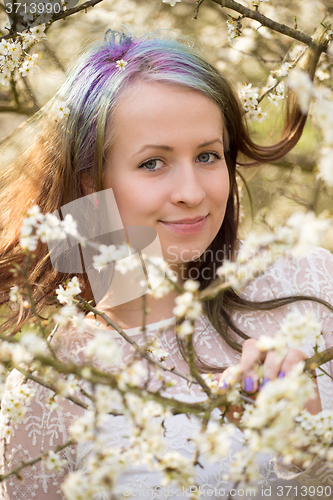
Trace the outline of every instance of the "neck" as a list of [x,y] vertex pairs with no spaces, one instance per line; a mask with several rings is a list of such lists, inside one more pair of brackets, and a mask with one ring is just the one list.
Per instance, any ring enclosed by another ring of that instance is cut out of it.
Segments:
[[[168,319],[174,316],[173,309],[175,306],[175,299],[178,294],[176,291],[170,291],[169,293],[161,298],[156,298],[148,294],[133,300],[117,306],[109,307],[105,296],[103,299],[95,308],[103,312],[123,329],[136,327],[140,326],[144,323],[149,324],[155,323],[164,319]],[[104,324],[100,318],[97,320]]]

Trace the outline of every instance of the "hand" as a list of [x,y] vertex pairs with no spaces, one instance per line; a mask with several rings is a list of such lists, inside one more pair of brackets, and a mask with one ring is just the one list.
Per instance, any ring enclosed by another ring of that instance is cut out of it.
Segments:
[[[240,378],[244,391],[253,399],[255,399],[258,389],[260,390],[259,379],[258,375],[254,369],[257,364],[262,364],[263,375],[261,387],[272,380],[285,376],[291,370],[294,365],[303,360],[307,359],[307,356],[301,351],[297,349],[289,349],[283,360],[273,351],[269,351],[264,353],[259,350],[257,340],[253,339],[249,339],[244,342],[242,352],[240,363],[226,369],[220,377],[219,386],[222,387],[224,382],[228,376],[232,375],[232,369],[238,368],[240,372]],[[315,397],[306,403],[305,407],[311,414],[316,414],[322,410],[318,387],[316,379],[314,379],[315,393]],[[231,406],[226,414],[227,419],[233,423],[238,424],[240,420],[240,416],[234,417],[234,411],[241,415],[243,408],[234,405]],[[221,411],[225,410],[221,407]]]

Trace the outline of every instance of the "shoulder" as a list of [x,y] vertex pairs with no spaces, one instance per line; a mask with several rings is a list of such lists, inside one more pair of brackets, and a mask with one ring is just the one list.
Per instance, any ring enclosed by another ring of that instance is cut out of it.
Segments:
[[291,251],[285,256],[276,259],[266,270],[263,274],[249,283],[243,290],[244,295],[252,300],[266,300],[291,295],[310,295],[330,301],[333,301],[333,256],[328,250],[318,247],[313,247],[307,254],[301,257],[297,256]]

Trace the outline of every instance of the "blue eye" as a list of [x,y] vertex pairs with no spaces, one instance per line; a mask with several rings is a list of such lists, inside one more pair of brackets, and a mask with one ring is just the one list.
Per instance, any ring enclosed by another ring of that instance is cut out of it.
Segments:
[[162,160],[156,159],[153,158],[153,159],[148,160],[140,165],[138,168],[143,168],[148,171],[156,171],[160,169],[162,167],[158,167],[157,169],[157,164],[158,162],[162,162],[163,164]]
[[[203,153],[202,153],[197,157],[200,162],[205,163],[212,163],[217,159],[221,159],[221,158],[217,153],[205,152]],[[213,155],[214,158],[215,159],[210,159]]]

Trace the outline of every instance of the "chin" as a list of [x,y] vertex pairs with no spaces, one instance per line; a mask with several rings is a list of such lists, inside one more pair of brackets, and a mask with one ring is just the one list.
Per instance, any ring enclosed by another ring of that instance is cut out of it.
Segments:
[[200,258],[200,256],[205,252],[205,248],[200,249],[196,248],[197,249],[185,248],[181,249],[177,248],[170,246],[167,252],[163,252],[164,259],[171,265],[175,265],[179,266],[182,265],[186,266],[190,263]]

